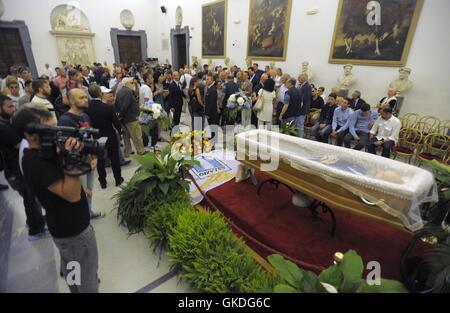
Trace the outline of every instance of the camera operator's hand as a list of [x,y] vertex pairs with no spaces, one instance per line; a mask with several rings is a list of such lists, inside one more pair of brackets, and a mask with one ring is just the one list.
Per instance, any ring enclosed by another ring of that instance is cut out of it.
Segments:
[[94,171],[97,167],[97,161],[98,163],[97,157],[92,155],[89,155],[85,157],[84,161],[90,165],[92,171]]
[[74,149],[81,151],[83,147],[82,143],[80,143],[76,138],[72,138],[72,137],[68,139],[67,139],[65,143],[65,148],[67,151],[71,151]]

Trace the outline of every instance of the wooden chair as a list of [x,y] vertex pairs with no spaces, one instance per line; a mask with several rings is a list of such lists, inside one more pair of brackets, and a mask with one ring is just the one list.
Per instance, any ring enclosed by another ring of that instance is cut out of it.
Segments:
[[410,128],[404,128],[400,130],[399,139],[397,145],[393,149],[393,157],[394,161],[397,157],[402,157],[410,164],[413,156],[415,155],[416,149],[423,141],[423,134],[419,130]]
[[431,133],[437,133],[439,129],[440,121],[437,117],[431,116],[425,116],[421,118],[420,119],[414,127],[420,130],[421,130],[424,135],[427,135]]
[[450,120],[444,120],[446,121],[441,121],[438,132],[439,133],[446,136],[450,136]]
[[415,113],[409,113],[401,117],[400,118],[400,119],[402,123],[402,128],[414,128],[416,124],[421,118],[419,114]]
[[423,144],[418,147],[417,150],[416,161],[418,166],[421,166],[424,161],[437,160],[444,163],[445,158],[448,156],[449,150],[450,137],[442,135],[437,133],[432,134],[428,134],[425,138]]

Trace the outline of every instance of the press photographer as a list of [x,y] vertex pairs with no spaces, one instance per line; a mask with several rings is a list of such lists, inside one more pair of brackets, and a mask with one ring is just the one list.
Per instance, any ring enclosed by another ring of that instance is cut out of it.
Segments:
[[36,131],[40,132],[44,129],[51,129],[55,122],[51,114],[47,111],[31,108],[25,108],[16,113],[13,119],[13,126],[18,134],[22,134],[29,144],[29,148],[24,151],[22,166],[25,179],[46,211],[48,229],[61,255],[61,261],[64,277],[68,276],[67,264],[79,264],[80,274],[80,284],[69,284],[70,292],[98,292],[98,254],[95,233],[90,223],[90,213],[86,195],[80,181],[80,177],[76,175],[79,170],[75,168],[71,170],[64,169],[60,161],[62,159],[61,152],[66,151],[74,154],[83,155],[83,144],[74,138],[70,137],[65,140],[63,149],[60,149],[58,144],[55,145],[57,158],[53,159],[40,156],[50,149],[42,144],[50,145],[49,136],[43,140]]

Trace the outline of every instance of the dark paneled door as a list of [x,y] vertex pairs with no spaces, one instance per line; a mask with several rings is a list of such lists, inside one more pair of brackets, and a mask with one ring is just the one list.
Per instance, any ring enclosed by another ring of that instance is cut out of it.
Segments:
[[177,69],[181,68],[188,64],[187,62],[186,43],[186,34],[181,34],[179,35],[175,35],[175,43],[177,56],[175,65]]
[[124,64],[139,63],[142,61],[141,46],[141,37],[135,36],[125,36],[119,35],[118,37],[117,35],[120,63]]
[[21,40],[20,34],[18,29],[12,28],[0,28],[0,77],[3,77],[7,75],[10,66],[29,66]]

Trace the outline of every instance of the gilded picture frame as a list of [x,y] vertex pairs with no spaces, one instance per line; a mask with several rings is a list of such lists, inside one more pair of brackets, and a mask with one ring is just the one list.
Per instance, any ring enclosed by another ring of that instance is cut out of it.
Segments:
[[227,0],[220,0],[218,1],[210,2],[202,5],[202,57],[204,59],[222,59],[226,57],[227,20]]
[[287,53],[291,13],[292,7],[292,0],[250,0],[249,20],[248,27],[247,54],[247,58],[255,60],[285,61]]
[[367,15],[375,8],[368,6],[369,0],[340,0],[337,12],[335,25],[329,57],[329,63],[340,64],[345,64],[349,63],[359,65],[379,66],[402,67],[406,65],[410,49],[423,5],[424,0],[385,0],[371,1],[380,4],[380,24],[369,25]]

